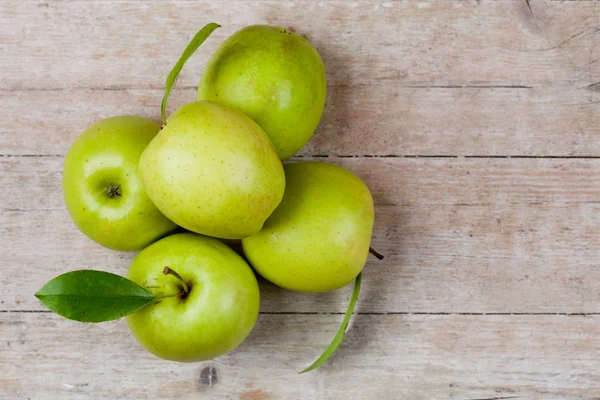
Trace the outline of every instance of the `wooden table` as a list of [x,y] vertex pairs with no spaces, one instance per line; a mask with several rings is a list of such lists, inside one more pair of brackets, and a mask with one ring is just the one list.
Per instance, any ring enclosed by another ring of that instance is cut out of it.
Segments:
[[[600,7],[595,1],[500,0],[496,1],[209,1],[3,0],[0,4],[0,104],[4,113],[0,125],[0,256],[0,399],[175,399],[224,398],[254,399],[588,399],[600,396]],[[94,121],[119,114],[137,114],[158,120],[164,79],[193,33],[209,20],[224,24],[186,65],[170,103],[170,110],[195,98],[195,86],[208,57],[227,36],[244,25],[260,23],[288,26],[312,40],[323,56],[329,77],[327,105],[320,129],[298,157],[340,164],[359,174],[373,190],[377,216],[373,245],[387,257],[381,263],[371,257],[365,269],[363,290],[346,339],[336,355],[322,369],[303,375],[296,374],[319,355],[336,331],[350,296],[350,286],[333,293],[314,295],[286,292],[264,282],[260,320],[248,340],[232,354],[207,362],[187,365],[162,361],[141,350],[122,321],[94,325],[70,322],[48,312],[32,295],[50,278],[72,269],[93,268],[124,274],[134,254],[110,252],[86,239],[72,224],[61,197],[62,160],[73,139]]]

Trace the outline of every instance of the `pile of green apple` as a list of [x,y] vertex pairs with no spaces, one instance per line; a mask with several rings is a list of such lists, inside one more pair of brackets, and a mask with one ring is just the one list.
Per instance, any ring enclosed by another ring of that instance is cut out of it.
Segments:
[[[252,268],[270,282],[287,289],[304,292],[323,292],[338,289],[355,280],[355,289],[347,315],[332,345],[310,369],[322,364],[340,344],[360,288],[360,275],[369,253],[374,217],[373,199],[366,185],[354,174],[338,166],[320,162],[301,162],[281,164],[294,154],[312,137],[324,110],[326,87],[325,71],[319,52],[304,38],[280,27],[248,26],[229,37],[213,55],[201,77],[196,101],[181,106],[165,120],[167,98],[184,63],[219,25],[211,24],[198,31],[169,75],[161,110],[163,126],[142,117],[122,116],[100,121],[81,134],[70,147],[64,163],[63,183],[65,203],[76,226],[93,241],[114,250],[140,251],[133,261],[126,278],[104,272],[88,270],[73,271],[56,277],[35,294],[47,307],[66,318],[86,322],[108,321],[127,315],[127,323],[135,338],[150,352],[169,361],[197,361],[211,359],[233,350],[248,336],[256,323],[260,302],[259,287]],[[245,259],[218,239],[240,239]]]

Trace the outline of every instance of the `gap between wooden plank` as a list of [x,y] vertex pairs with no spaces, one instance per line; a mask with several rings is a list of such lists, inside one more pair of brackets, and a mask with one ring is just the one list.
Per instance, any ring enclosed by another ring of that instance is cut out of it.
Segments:
[[[0,87],[0,92],[8,93],[27,92],[45,92],[52,91],[52,92],[77,90],[88,91],[117,91],[140,90],[164,90],[164,86],[93,86],[89,87],[81,86],[75,86],[73,87],[19,88],[12,88]],[[533,89],[534,86],[505,84],[487,85],[468,84],[462,85],[446,85],[424,84],[398,84],[394,87],[401,88],[434,89]],[[337,88],[351,87],[370,86],[389,86],[387,82],[371,83],[333,84],[327,88],[334,91]],[[183,90],[197,90],[197,86],[188,86],[177,86],[176,89]],[[598,83],[598,82],[585,87],[589,88]]]
[[[379,315],[383,316],[390,315],[420,315],[443,316],[600,316],[600,312],[586,313],[562,313],[558,312],[552,313],[540,313],[533,312],[529,313],[525,312],[469,312],[354,312],[354,315],[371,315],[375,316]],[[258,314],[265,315],[344,315],[344,312],[261,312]],[[49,310],[0,310],[0,313],[31,313],[48,314],[53,312]]]
[[[468,159],[559,159],[580,159],[587,160],[600,159],[600,156],[556,156],[550,155],[540,156],[518,155],[409,155],[404,155],[386,154],[382,155],[360,154],[336,155],[318,154],[312,155],[296,155],[289,161],[296,161],[293,159],[328,158],[379,158],[411,158],[434,159],[440,158],[457,159],[463,158]],[[64,157],[66,154],[0,154],[0,158],[55,158]]]

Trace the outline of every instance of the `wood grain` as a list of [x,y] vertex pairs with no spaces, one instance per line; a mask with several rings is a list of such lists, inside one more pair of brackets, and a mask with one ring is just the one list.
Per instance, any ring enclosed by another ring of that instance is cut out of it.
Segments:
[[[600,244],[600,187],[596,184],[600,171],[600,160],[425,158],[317,158],[345,166],[363,178],[373,191],[377,214],[373,246],[386,255],[385,261],[369,260],[364,277],[365,287],[358,306],[358,312],[583,313],[595,313],[600,309],[600,271],[597,267]],[[5,274],[0,274],[0,283],[5,289],[0,294],[0,309],[17,310],[43,309],[32,294],[55,275],[77,268],[103,269],[124,274],[134,254],[113,252],[92,243],[76,229],[62,203],[61,180],[62,157],[5,157],[0,160],[4,173],[0,178],[0,198],[3,208],[2,236]],[[262,311],[267,312],[342,312],[346,307],[351,288],[328,294],[316,295],[290,293],[263,282]]]
[[[201,71],[211,53],[231,33],[245,25],[261,23],[289,26],[310,39],[323,55],[330,81],[342,85],[392,85],[403,84],[426,85],[529,85],[571,83],[575,86],[600,81],[600,71],[593,62],[598,53],[599,17],[596,2],[569,3],[531,0],[531,9],[525,1],[406,2],[348,1],[228,1],[224,3],[204,1],[153,1],[149,2],[86,0],[58,2],[8,0],[1,3],[3,78],[1,87],[5,90],[136,87],[162,87],[166,76],[190,38],[204,24],[213,20],[223,25],[188,63],[179,80],[182,86],[196,86]],[[23,77],[23,66],[27,66],[28,75]]]
[[[539,400],[592,399],[600,397],[599,377],[600,293],[600,144],[600,6],[598,1],[503,0],[493,1],[268,1],[5,0],[0,3],[0,98],[4,113],[0,129],[0,304],[0,399],[297,399],[445,399],[468,400],[529,399]],[[360,175],[373,190],[377,213],[373,245],[387,256],[382,263],[370,258],[363,278],[363,291],[344,344],[329,363],[308,375],[295,374],[317,357],[335,333],[350,295],[349,286],[333,293],[313,295],[286,292],[262,281],[261,315],[252,336],[234,353],[203,364],[179,364],[160,361],[139,348],[121,321],[95,325],[73,323],[46,312],[32,294],[54,276],[74,268],[95,268],[124,274],[134,254],[113,252],[94,244],[74,227],[63,204],[60,184],[63,157],[74,138],[94,121],[120,114],[136,114],[157,120],[164,79],[189,39],[202,24],[214,20],[224,25],[186,65],[170,102],[169,110],[195,98],[195,86],[208,57],[227,36],[244,25],[259,23],[282,25],[309,37],[325,59],[329,98],[320,128],[296,160],[319,160],[343,165]]]
[[210,362],[190,364],[165,362],[141,350],[129,333],[124,321],[97,325],[73,323],[52,314],[0,313],[0,393],[7,399],[75,398],[80,399],[226,399],[405,399],[418,400],[441,399],[589,399],[597,395],[600,375],[596,367],[600,352],[597,338],[600,334],[600,316],[514,316],[508,321],[504,316],[422,316],[418,315],[354,316],[347,339],[333,359],[319,370],[302,375],[296,373],[314,359],[334,334],[341,316],[311,315],[262,315],[250,338],[231,354]]
[[[567,88],[548,89],[470,88],[410,88],[368,85],[355,87],[330,87],[329,100],[321,125],[312,139],[300,154],[309,155],[510,155],[592,156],[600,155],[600,141],[596,140],[600,123],[600,102],[589,103],[589,90]],[[91,90],[74,89],[70,90],[0,92],[0,100],[11,117],[0,128],[0,155],[64,155],[73,140],[92,123],[116,115],[131,114],[159,120],[159,106],[164,91],[157,89]],[[195,98],[195,88],[176,90],[169,103],[170,111]]]
[[[600,44],[600,15],[597,2],[577,3],[531,1],[455,2],[289,2],[249,1],[218,3],[181,1],[149,2],[123,1],[116,8],[103,1],[77,1],[40,3],[9,0],[0,4],[0,15],[3,68],[0,84],[0,100],[11,117],[0,129],[0,154],[64,154],[71,141],[92,122],[118,114],[138,114],[157,119],[164,78],[188,40],[207,15],[227,25],[216,33],[184,69],[171,108],[195,98],[194,88],[209,55],[228,34],[248,23],[278,23],[308,34],[323,55],[328,72],[329,96],[324,119],[313,141],[304,149],[303,154],[368,155],[482,155],[599,156],[600,150],[596,136],[600,120],[600,99],[598,95]],[[21,71],[24,65],[28,66],[25,77]]]

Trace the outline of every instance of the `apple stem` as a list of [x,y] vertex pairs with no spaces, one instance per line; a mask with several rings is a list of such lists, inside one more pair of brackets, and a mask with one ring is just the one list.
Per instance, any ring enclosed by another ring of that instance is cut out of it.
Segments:
[[166,275],[172,275],[176,277],[181,283],[182,284],[185,295],[189,294],[189,290],[188,286],[179,274],[168,266],[165,266],[163,270],[163,274]]
[[383,260],[384,258],[384,256],[371,247],[369,247],[369,252],[375,256],[378,260]]

